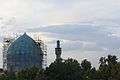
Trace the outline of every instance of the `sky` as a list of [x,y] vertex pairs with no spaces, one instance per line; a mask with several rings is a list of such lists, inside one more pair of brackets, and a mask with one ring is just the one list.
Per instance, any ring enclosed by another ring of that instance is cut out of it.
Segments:
[[[80,62],[84,59],[89,59],[87,60],[91,61],[93,66],[98,66],[99,64],[99,58],[102,56],[107,56],[108,54],[112,54],[117,56],[119,59],[120,55],[119,53],[120,47],[120,7],[120,1],[118,0],[0,0],[0,45],[1,45],[0,49],[2,52],[2,43],[3,37],[9,36],[12,35],[20,35],[25,32],[26,32],[32,37],[35,35],[40,36],[42,40],[44,40],[48,47],[48,65],[52,62],[54,61],[55,57],[54,49],[56,46],[56,40],[60,39],[61,43],[61,46],[63,51],[62,54],[62,58],[67,59],[68,57],[76,59]],[[2,53],[1,51],[0,65],[1,67],[2,65]]]

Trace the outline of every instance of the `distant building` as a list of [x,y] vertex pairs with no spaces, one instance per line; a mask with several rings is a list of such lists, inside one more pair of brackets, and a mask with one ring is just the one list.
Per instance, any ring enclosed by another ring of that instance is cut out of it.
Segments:
[[57,47],[55,49],[56,59],[57,61],[62,59],[61,56],[62,50],[60,46],[60,41],[58,39],[57,43]]
[[5,41],[6,44],[4,45],[3,56],[3,69],[9,71],[15,71],[13,72],[19,71],[23,69],[29,68],[34,66],[37,67],[41,68],[43,67],[44,53],[47,51],[45,50],[41,47],[42,45],[42,43],[38,41],[36,41],[34,40],[25,33],[26,34],[24,34],[15,40],[11,41],[13,40],[9,41],[11,40],[6,41],[8,40]]

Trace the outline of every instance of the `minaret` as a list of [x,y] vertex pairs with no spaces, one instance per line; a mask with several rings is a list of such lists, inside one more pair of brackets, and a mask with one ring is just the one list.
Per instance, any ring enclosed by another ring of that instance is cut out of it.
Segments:
[[60,41],[58,39],[57,43],[57,47],[55,48],[56,60],[61,60],[61,55],[62,51],[60,45]]

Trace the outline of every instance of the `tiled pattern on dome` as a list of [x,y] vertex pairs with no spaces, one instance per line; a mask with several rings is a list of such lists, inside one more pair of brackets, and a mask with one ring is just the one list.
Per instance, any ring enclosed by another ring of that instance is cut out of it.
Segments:
[[24,34],[12,43],[8,49],[7,56],[7,70],[10,71],[10,70],[17,71],[27,68],[33,67],[34,66],[38,67],[42,67],[43,53],[40,47],[41,46],[38,46],[36,42],[25,33],[26,34]]

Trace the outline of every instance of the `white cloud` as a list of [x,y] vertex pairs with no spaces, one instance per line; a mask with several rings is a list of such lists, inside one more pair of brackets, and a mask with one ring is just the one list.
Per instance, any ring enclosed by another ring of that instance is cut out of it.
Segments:
[[[48,48],[52,48],[48,52],[49,59],[52,61],[54,57],[52,56],[54,52],[53,48],[55,47],[55,40],[60,39],[64,40],[63,41],[63,48],[64,52],[63,57],[67,57],[69,53],[71,57],[73,54],[75,59],[77,55],[77,59],[81,58],[86,57],[90,59],[93,61],[98,57],[106,54],[103,53],[109,50],[110,51],[110,53],[113,48],[115,49],[119,48],[120,36],[119,37],[120,31],[119,33],[120,27],[120,22],[119,24],[120,16],[119,18],[120,10],[120,1],[118,0],[67,0],[0,0],[0,33],[3,35],[0,35],[0,41],[4,34],[12,32],[15,33],[19,33],[28,31],[29,32],[41,32],[41,35],[43,35],[45,40],[49,42],[46,43],[48,44]],[[91,58],[94,54],[95,58],[91,59]]]

